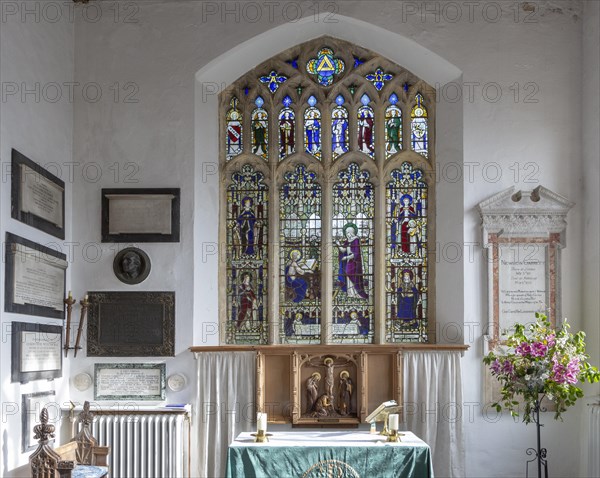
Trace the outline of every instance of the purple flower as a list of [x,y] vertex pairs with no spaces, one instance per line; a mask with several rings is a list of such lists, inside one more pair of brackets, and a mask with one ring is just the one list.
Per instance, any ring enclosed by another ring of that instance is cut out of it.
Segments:
[[547,346],[550,348],[554,346],[556,342],[555,338],[555,334],[549,334],[547,338]]
[[495,374],[499,374],[500,372],[501,367],[500,363],[498,359],[495,359],[495,360],[491,366],[491,371]]
[[575,384],[578,380],[577,376],[580,370],[579,359],[577,358],[572,358],[566,368],[566,381],[571,384]]
[[512,376],[514,375],[514,368],[513,364],[509,360],[505,360],[504,364],[502,366],[502,373]]
[[526,355],[530,355],[531,353],[531,347],[529,343],[527,342],[523,342],[518,346],[516,347],[515,352],[516,354],[524,356]]
[[548,346],[544,344],[541,342],[536,342],[532,344],[531,349],[531,355],[534,357],[541,357],[545,356],[548,350]]

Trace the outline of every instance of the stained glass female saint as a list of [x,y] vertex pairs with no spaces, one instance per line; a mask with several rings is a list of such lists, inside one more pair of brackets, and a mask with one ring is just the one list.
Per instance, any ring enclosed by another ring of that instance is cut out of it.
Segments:
[[255,103],[257,107],[252,113],[252,152],[264,159],[268,159],[268,113],[261,107],[265,104],[263,98],[259,96],[256,99]]
[[394,205],[392,214],[394,218],[391,227],[392,248],[396,248],[399,243],[399,251],[406,253],[411,253],[411,237],[416,236],[417,213],[413,204],[413,200],[412,196],[408,194],[404,194],[400,199],[400,203]]
[[401,271],[401,279],[397,291],[397,318],[412,325],[416,323],[417,313],[417,307],[421,300],[419,292],[415,284],[413,272],[409,269],[405,269]]
[[253,200],[249,197],[245,197],[242,201],[242,206],[243,208],[237,218],[237,227],[240,239],[242,254],[251,255],[255,255],[255,236],[256,216],[253,207]]

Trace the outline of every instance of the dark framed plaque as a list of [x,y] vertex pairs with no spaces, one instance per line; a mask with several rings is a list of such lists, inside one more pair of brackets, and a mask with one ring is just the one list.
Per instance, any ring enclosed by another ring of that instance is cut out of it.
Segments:
[[175,350],[175,292],[88,292],[89,305],[88,314],[87,355],[100,357],[137,356],[174,356]]
[[[33,429],[36,424],[40,423],[40,416],[41,410],[45,407],[48,412],[48,423],[54,425],[58,429],[61,419],[61,410],[60,405],[56,401],[55,391],[46,391],[27,394],[22,394],[22,453],[30,451],[34,449],[38,446],[38,441],[34,439],[34,433]],[[55,439],[50,439],[48,443],[53,443]]]
[[94,383],[94,400],[165,400],[166,372],[166,365],[162,363],[149,364],[145,363],[115,363],[111,364],[95,364]]
[[180,242],[180,188],[134,189],[102,189],[102,242]]
[[64,302],[66,282],[66,272],[67,266],[66,255],[49,248],[10,233],[6,233],[5,254],[5,311],[9,312],[53,318],[64,319]]
[[53,325],[17,322],[12,322],[11,333],[11,344],[12,348],[11,355],[11,381],[24,383],[34,380],[58,378],[62,376],[62,327]]
[[65,238],[64,226],[65,214],[65,185],[63,181],[13,148],[12,152],[11,175],[11,217],[61,239]]

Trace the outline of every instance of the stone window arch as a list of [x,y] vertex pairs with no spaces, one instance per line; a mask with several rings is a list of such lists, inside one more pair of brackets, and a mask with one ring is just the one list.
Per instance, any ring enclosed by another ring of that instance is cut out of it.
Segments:
[[220,319],[223,329],[222,340],[228,344],[278,344],[430,342],[434,334],[435,286],[435,89],[402,67],[369,50],[335,38],[321,37],[288,49],[243,75],[220,94],[220,144],[221,204],[220,236],[225,252],[220,263]]

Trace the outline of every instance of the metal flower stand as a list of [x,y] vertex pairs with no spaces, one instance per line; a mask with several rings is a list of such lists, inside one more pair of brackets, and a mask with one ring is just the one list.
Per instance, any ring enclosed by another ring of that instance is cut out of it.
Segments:
[[541,427],[543,426],[540,422],[540,415],[541,399],[536,400],[533,412],[534,422],[536,423],[537,435],[537,450],[533,448],[528,448],[525,453],[529,456],[533,455],[532,459],[527,461],[526,466],[526,478],[529,478],[529,464],[537,461],[537,477],[542,478],[542,467],[544,470],[544,478],[548,478],[548,464],[546,459],[547,455],[547,448],[541,448]]

